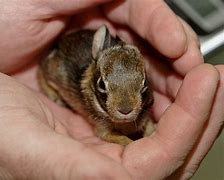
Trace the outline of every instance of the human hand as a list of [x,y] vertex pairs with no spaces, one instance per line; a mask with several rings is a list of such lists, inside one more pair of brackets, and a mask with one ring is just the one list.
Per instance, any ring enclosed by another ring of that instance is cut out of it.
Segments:
[[[129,26],[133,30],[140,36],[151,44],[162,56],[155,58],[149,48],[146,58],[147,71],[153,84],[155,101],[153,108],[154,119],[158,122],[158,126],[154,135],[150,137],[141,144],[137,144],[135,149],[130,147],[125,152],[131,152],[128,157],[136,157],[126,161],[126,165],[133,176],[137,179],[147,179],[148,176],[151,179],[168,179],[168,175],[171,174],[170,179],[187,179],[193,176],[198,167],[217,137],[222,128],[224,119],[223,104],[224,97],[223,90],[224,65],[214,67],[206,65],[202,65],[195,69],[194,67],[204,62],[199,50],[199,42],[197,36],[185,22],[175,16],[163,1],[151,0],[147,0],[137,3],[133,0],[122,3],[112,4],[105,7],[104,12],[111,21]],[[120,33],[130,37],[131,35],[121,27]],[[215,91],[210,89],[215,86]]]
[[[223,96],[219,93],[223,91],[223,79],[218,86],[219,73],[214,68],[207,65],[203,65],[189,72],[194,67],[202,62],[196,37],[186,24],[183,26],[162,1],[151,1],[153,0],[140,3],[133,1],[122,2],[109,4],[103,7],[103,14],[100,8],[91,10],[95,13],[90,20],[86,21],[86,14],[80,14],[73,17],[77,24],[82,24],[84,19],[84,26],[97,26],[98,23],[107,23],[115,33],[132,39],[131,29],[138,33],[141,37],[145,39],[164,56],[163,61],[168,61],[172,68],[165,66],[166,62],[159,62],[157,58],[151,57],[146,53],[147,69],[153,84],[155,91],[155,103],[153,109],[154,118],[158,123],[157,129],[153,136],[135,142],[124,149],[118,145],[104,142],[95,137],[87,123],[80,117],[50,102],[44,97],[40,97],[41,101],[45,102],[54,114],[50,122],[57,124],[57,128],[53,128],[53,132],[55,130],[64,137],[61,140],[56,134],[52,133],[52,139],[57,139],[57,147],[49,140],[44,141],[48,133],[37,134],[36,138],[43,140],[46,148],[42,151],[43,155],[42,158],[47,156],[51,153],[52,160],[48,165],[54,162],[58,165],[61,162],[65,162],[64,157],[69,156],[72,150],[63,148],[63,141],[76,143],[70,146],[75,149],[79,149],[79,145],[83,146],[92,154],[90,159],[95,162],[99,162],[100,167],[96,166],[96,174],[100,175],[103,171],[107,173],[110,168],[101,170],[101,166],[106,167],[111,167],[118,166],[118,177],[125,176],[125,171],[119,164],[126,168],[132,176],[137,179],[158,179],[166,177],[172,173],[179,167],[181,167],[180,173],[176,174],[180,177],[190,176],[196,171],[197,165],[209,149],[219,130],[223,120],[223,114],[220,109],[223,105]],[[25,67],[13,75],[17,79],[35,88],[35,72],[36,66],[22,66]],[[72,158],[66,167],[70,168],[80,177],[84,177],[76,170],[77,165]],[[58,148],[65,152],[59,154],[47,151],[48,147],[50,150]],[[42,160],[33,159],[28,159],[24,162],[37,164]],[[35,122],[46,122],[49,118],[39,118],[38,120],[32,116]],[[44,127],[53,127],[48,123],[43,124],[38,131],[42,132]],[[21,133],[24,137],[29,134],[32,135],[32,127],[30,131],[25,131]],[[16,68],[9,64],[5,70],[12,71]],[[108,156],[116,161],[107,160],[108,165],[103,164],[104,160],[108,158]],[[39,175],[46,173],[47,166],[42,166],[44,167]],[[60,172],[55,166],[49,173]],[[223,67],[219,67],[221,77],[223,77]],[[21,60],[14,60],[10,63],[18,64]],[[62,169],[63,175],[68,175],[66,169]],[[114,25],[113,22],[119,23],[127,26],[122,26]],[[34,47],[34,52],[40,52],[39,48]],[[34,106],[31,112],[35,112],[38,107]],[[149,27],[145,26],[145,22],[151,22]],[[22,155],[29,154],[29,151],[23,151]],[[134,23],[142,21],[138,27]],[[31,138],[29,142],[39,142]],[[184,81],[183,78],[187,72],[188,74]],[[17,89],[17,85],[13,86],[13,90]],[[141,9],[147,6],[147,11]],[[110,174],[114,175],[116,174],[113,170]],[[5,63],[1,62],[1,69]],[[36,95],[31,94],[28,99]],[[8,132],[15,132],[11,128]],[[30,172],[25,172],[24,176],[33,174],[25,174]],[[32,60],[34,54],[30,53]],[[8,96],[15,93],[11,91]],[[14,151],[9,155],[13,157]],[[134,12],[139,12],[137,17]],[[162,21],[165,16],[167,21]],[[26,140],[23,145],[28,144]],[[85,164],[86,161],[79,160]],[[39,101],[39,94],[36,101]],[[44,106],[45,111],[49,111]],[[15,166],[15,161],[11,161]],[[192,126],[188,125],[191,121]],[[84,17],[79,20],[80,16]],[[207,127],[203,126],[208,123]],[[142,8],[138,6],[142,4]],[[108,19],[104,19],[106,15]],[[190,101],[187,97],[191,97]],[[193,149],[197,147],[197,151]],[[211,102],[214,102],[213,107]],[[45,149],[47,152],[43,153]],[[197,139],[202,134],[199,139]]]
[[1,32],[0,37],[1,41],[0,46],[1,51],[0,52],[1,61],[0,64],[0,71],[5,73],[9,73],[19,69],[25,65],[29,64],[33,60],[39,58],[43,53],[48,48],[50,43],[65,29],[68,24],[70,20],[71,15],[79,12],[101,3],[109,1],[107,0],[85,0],[81,1],[77,0],[66,2],[59,0],[52,1],[46,0],[11,0],[7,1],[1,1],[0,12],[0,22],[1,20],[0,29]]

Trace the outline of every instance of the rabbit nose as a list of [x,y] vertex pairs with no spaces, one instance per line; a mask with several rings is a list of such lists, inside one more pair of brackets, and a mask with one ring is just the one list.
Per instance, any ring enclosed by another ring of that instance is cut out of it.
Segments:
[[126,115],[127,115],[133,111],[133,108],[129,106],[125,106],[123,107],[119,107],[118,110],[121,114]]

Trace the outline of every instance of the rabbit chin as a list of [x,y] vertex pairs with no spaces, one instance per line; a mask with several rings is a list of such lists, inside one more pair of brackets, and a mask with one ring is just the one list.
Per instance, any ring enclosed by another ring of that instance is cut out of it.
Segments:
[[135,121],[132,119],[116,119],[112,118],[111,121],[112,122],[117,124],[130,123]]

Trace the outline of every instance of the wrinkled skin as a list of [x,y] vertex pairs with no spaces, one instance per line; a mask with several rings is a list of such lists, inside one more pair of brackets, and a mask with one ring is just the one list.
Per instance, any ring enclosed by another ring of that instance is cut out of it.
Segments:
[[[142,0],[141,3],[135,0],[110,2],[103,0],[73,0],[69,1],[51,0],[1,0],[0,5],[0,40],[0,71],[9,75],[0,74],[0,133],[0,175],[1,179],[95,179],[161,179],[170,177],[170,179],[189,179],[197,169],[200,163],[212,145],[222,127],[224,114],[224,67],[202,64],[203,60],[199,50],[197,37],[190,28],[173,14],[162,0]],[[152,111],[154,118],[158,123],[156,131],[152,136],[132,143],[125,148],[119,145],[105,142],[96,137],[88,123],[80,116],[51,102],[39,92],[35,76],[38,63],[37,62],[54,39],[69,25],[78,28],[96,28],[103,23],[107,24],[112,32],[131,42],[141,44],[140,37],[157,50],[161,56],[149,47],[144,49],[147,68],[147,72],[150,76],[153,84],[155,101]],[[99,7],[95,7],[101,3],[106,3]],[[84,12],[88,7],[92,8]]]

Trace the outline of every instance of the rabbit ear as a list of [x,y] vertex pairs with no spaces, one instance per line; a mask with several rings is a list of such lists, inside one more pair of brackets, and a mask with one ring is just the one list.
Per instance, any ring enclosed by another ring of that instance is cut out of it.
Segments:
[[92,55],[94,59],[95,59],[99,53],[101,51],[109,47],[110,47],[111,43],[111,37],[108,30],[106,26],[105,25],[101,27],[95,32],[93,39],[92,51]]

